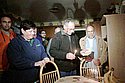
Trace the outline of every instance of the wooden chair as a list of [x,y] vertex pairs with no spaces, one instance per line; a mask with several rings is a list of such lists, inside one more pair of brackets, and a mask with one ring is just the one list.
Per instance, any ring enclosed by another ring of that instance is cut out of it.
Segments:
[[125,83],[123,82],[118,78],[115,76],[114,75],[114,68],[111,68],[108,72],[104,74],[104,83]]
[[103,77],[101,77],[100,72],[100,66],[97,66],[97,68],[87,67],[85,65],[86,62],[85,59],[81,61],[80,66],[80,76],[84,76],[84,77],[96,79],[96,80],[101,81]]
[[[59,71],[57,65],[53,61],[50,61],[40,68],[40,83],[53,83],[60,78],[60,74],[59,74]],[[50,65],[53,65],[51,66],[52,68],[50,68]],[[47,71],[47,70],[50,70],[50,71]],[[52,71],[51,69],[53,69]],[[49,65],[48,64],[49,64]],[[47,65],[48,65],[48,66]],[[52,66],[53,66],[53,67]],[[44,71],[45,70],[45,71]]]

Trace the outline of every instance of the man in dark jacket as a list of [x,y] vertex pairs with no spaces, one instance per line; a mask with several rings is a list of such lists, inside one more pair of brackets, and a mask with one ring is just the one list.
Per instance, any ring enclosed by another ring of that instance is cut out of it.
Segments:
[[[76,71],[79,66],[79,61],[77,57],[78,51],[79,51],[78,38],[75,34],[74,32],[75,26],[74,22],[70,19],[68,19],[64,21],[63,30],[57,33],[53,38],[51,43],[50,52],[51,56],[54,57],[54,60],[57,65],[58,66],[60,71],[61,77],[66,76],[72,75],[76,75]],[[77,53],[74,51],[77,50]]]

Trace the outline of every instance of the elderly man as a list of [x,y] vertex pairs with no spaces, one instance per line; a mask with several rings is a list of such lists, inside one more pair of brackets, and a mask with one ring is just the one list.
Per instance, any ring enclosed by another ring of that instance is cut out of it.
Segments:
[[74,52],[75,50],[79,51],[78,38],[74,33],[75,26],[74,22],[70,19],[66,19],[64,22],[63,29],[64,30],[62,30],[56,34],[55,35],[52,40],[50,48],[50,53],[53,58],[54,56],[54,60],[57,65],[58,66],[60,71],[61,77],[66,76],[72,75],[76,75],[76,71],[79,65],[78,66],[79,62],[79,61]]
[[82,50],[80,53],[82,54],[86,54],[89,50],[90,51],[94,53],[93,59],[88,61],[87,64],[87,66],[91,67],[95,67],[101,65],[107,61],[107,45],[105,41],[100,37],[96,36],[96,35],[95,31],[94,26],[90,25],[88,25],[86,29],[86,36],[81,38],[79,42],[80,46]]

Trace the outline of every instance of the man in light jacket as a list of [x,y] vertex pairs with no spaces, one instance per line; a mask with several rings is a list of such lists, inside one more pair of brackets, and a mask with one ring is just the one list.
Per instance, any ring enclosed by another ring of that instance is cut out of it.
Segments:
[[105,41],[100,37],[96,35],[95,31],[94,26],[90,25],[88,25],[86,29],[86,36],[81,38],[79,41],[80,47],[82,50],[80,53],[83,53],[84,52],[85,54],[86,50],[90,49],[93,53],[94,51],[94,58],[91,60],[93,61],[87,62],[87,66],[91,67],[95,67],[101,65],[107,61],[107,45]]

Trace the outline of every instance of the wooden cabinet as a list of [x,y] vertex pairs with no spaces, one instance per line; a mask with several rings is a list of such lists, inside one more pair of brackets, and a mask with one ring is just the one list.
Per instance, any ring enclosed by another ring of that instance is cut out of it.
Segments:
[[49,39],[50,38],[54,36],[54,31],[56,27],[54,26],[47,26],[42,29],[46,30],[46,35]]
[[109,61],[109,65],[110,69],[112,66],[114,69],[114,75],[119,78],[124,82],[122,83],[125,83],[125,14],[115,14],[113,15],[105,15],[106,19],[107,33],[108,43],[108,47]]
[[52,38],[54,35],[55,28],[58,26],[44,26],[42,27],[38,27],[39,30],[45,30],[46,32],[46,37],[48,38]]

